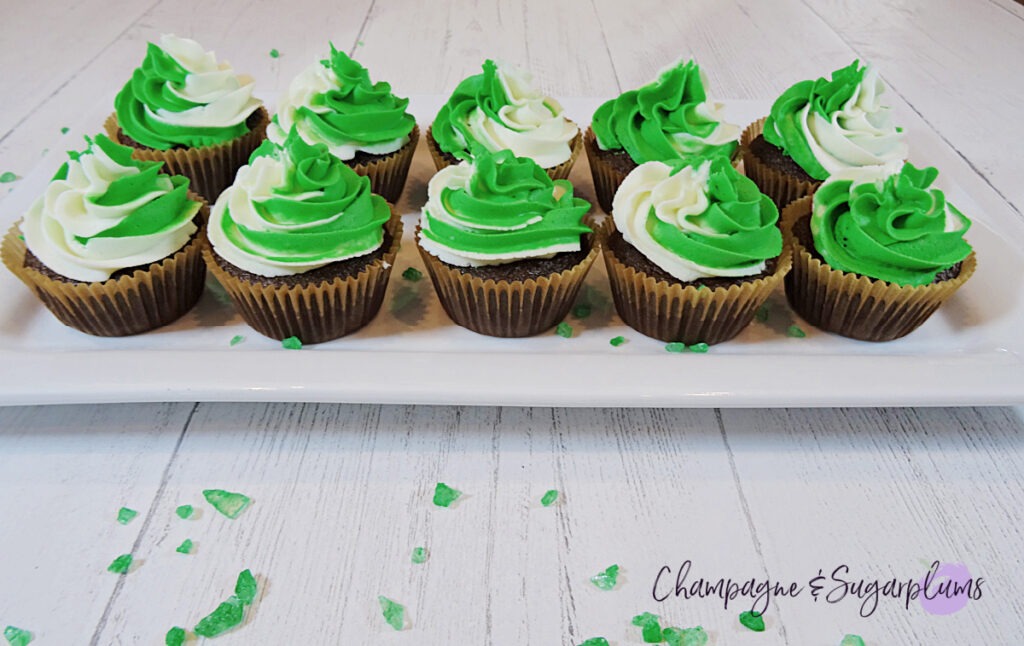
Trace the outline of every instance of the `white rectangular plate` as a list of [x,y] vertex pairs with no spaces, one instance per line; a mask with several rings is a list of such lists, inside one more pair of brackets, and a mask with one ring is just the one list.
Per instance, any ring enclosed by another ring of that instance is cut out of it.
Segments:
[[[197,309],[173,325],[131,338],[94,338],[60,325],[19,281],[4,270],[0,276],[0,404],[163,401],[300,401],[496,405],[602,406],[718,406],[983,405],[1024,403],[1024,331],[1022,225],[1015,221],[993,221],[945,174],[938,180],[953,203],[975,220],[968,237],[979,255],[978,271],[963,289],[920,329],[903,339],[883,344],[859,342],[817,331],[790,312],[781,293],[772,297],[768,322],[756,322],[734,340],[712,347],[707,354],[665,352],[664,345],[626,327],[614,313],[603,263],[598,259],[588,278],[585,294],[596,304],[590,317],[567,318],[575,333],[569,340],[549,332],[533,338],[508,340],[484,337],[453,325],[440,307],[427,277],[415,284],[400,277],[408,266],[424,271],[411,237],[433,167],[422,141],[400,207],[405,216],[405,237],[382,311],[368,327],[349,337],[294,352],[256,333],[242,322],[211,278]],[[1,205],[4,230],[26,209],[64,158],[53,152]],[[765,102],[727,101],[730,120],[746,125],[767,111]],[[421,124],[430,123],[442,97],[414,97],[412,108]],[[598,104],[596,99],[565,100],[568,114],[584,125]],[[924,161],[916,152],[943,149],[931,133],[911,133],[912,159]],[[585,154],[571,176],[584,198],[593,196]],[[108,108],[102,104],[82,123],[99,129]],[[785,331],[796,322],[808,335],[791,339]],[[613,348],[608,340],[622,334],[627,343]],[[246,337],[243,343],[228,347],[235,334]]]

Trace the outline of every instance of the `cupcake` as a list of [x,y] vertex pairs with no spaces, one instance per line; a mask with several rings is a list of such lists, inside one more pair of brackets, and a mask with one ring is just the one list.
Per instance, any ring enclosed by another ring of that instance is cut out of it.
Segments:
[[744,170],[780,208],[800,197],[811,194],[829,176],[844,169],[879,165],[906,159],[908,149],[901,130],[892,124],[888,107],[881,102],[885,87],[875,69],[855,61],[850,66],[832,72],[831,78],[802,81],[789,88],[774,102],[769,116],[750,125],[742,135]]
[[104,135],[96,135],[82,152],[69,152],[70,159],[56,173],[42,197],[35,201],[25,216],[10,229],[2,244],[3,263],[32,290],[63,324],[96,336],[124,336],[144,332],[170,323],[190,310],[202,293],[205,274],[198,231],[207,209],[201,198],[190,193],[188,178],[163,174],[161,162],[134,160],[131,149],[113,142]]
[[164,34],[159,45],[149,43],[146,58],[115,99],[115,113],[108,118],[105,127],[112,139],[135,149],[134,156],[138,159],[164,162],[169,173],[180,174],[190,178],[195,191],[212,203],[233,178],[235,173],[264,138],[269,116],[259,100],[252,96],[253,82],[246,77],[236,75],[230,65],[224,62],[218,63],[213,52],[207,52],[195,41]]
[[573,194],[573,186],[566,180],[552,180],[536,162],[506,150],[493,153],[477,148],[472,159],[440,170],[428,183],[428,198],[417,234],[418,247],[443,308],[457,324],[482,334],[501,337],[530,337],[554,326],[566,316],[597,253],[589,227],[583,221],[591,205]]
[[706,79],[696,62],[689,60],[664,69],[655,81],[636,90],[631,90],[601,105],[597,110],[584,139],[599,204],[605,212],[611,212],[614,194],[626,176],[641,164],[653,161],[669,163],[721,156],[731,160],[738,148],[739,127],[725,122],[722,113],[722,105],[708,100],[705,89]]
[[379,310],[401,238],[401,221],[382,197],[371,193],[369,180],[332,155],[324,144],[307,144],[293,127],[282,147],[267,140],[253,154],[248,165],[239,169],[234,183],[223,192],[212,209],[203,256],[210,271],[223,286],[246,322],[263,335],[280,340],[294,336],[307,345],[328,341],[356,331],[370,322]]
[[370,178],[372,192],[377,193],[393,204],[397,202],[403,190],[419,135],[414,117],[407,112],[408,99],[396,97],[387,82],[372,83],[366,69],[331,44],[330,58],[312,64],[296,77],[281,100],[276,114],[268,130],[268,138],[282,145],[293,126],[308,144],[323,143],[334,156],[344,161],[359,174]]
[[528,157],[545,169],[552,179],[566,179],[582,145],[577,125],[566,118],[560,104],[534,87],[529,73],[487,59],[483,65],[483,73],[466,78],[458,85],[446,104],[441,108],[428,132],[428,146],[438,170],[471,158],[470,151],[478,147],[491,152],[510,149],[516,157]]
[[725,156],[715,156],[710,159],[668,164],[658,161],[642,163],[627,176],[615,195],[611,218],[607,219],[600,233],[615,306],[622,320],[642,334],[667,342],[715,344],[730,339],[746,327],[792,265],[789,253],[785,252],[775,204],[748,179],[739,173]]
[[971,222],[946,200],[941,191],[930,187],[937,176],[936,168],[918,169],[908,163],[893,162],[885,166],[844,169],[826,179],[814,194],[792,203],[784,212],[785,229],[792,246],[794,269],[786,279],[786,295],[793,309],[814,326],[848,337],[871,341],[887,341],[905,336],[920,326],[974,273],[976,257],[963,237]]

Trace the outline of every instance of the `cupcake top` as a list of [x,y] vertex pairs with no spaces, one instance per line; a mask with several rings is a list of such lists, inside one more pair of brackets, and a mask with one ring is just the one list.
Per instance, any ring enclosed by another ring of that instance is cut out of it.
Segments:
[[771,199],[761,193],[751,180],[737,172],[726,157],[716,156],[711,159],[669,164],[655,161],[641,164],[625,178],[614,198],[612,216],[624,239],[660,268],[682,282],[689,282],[708,277],[740,277],[756,275],[766,270],[768,259],[778,257],[782,251],[782,237],[777,225],[778,211]]
[[183,247],[197,230],[193,220],[203,204],[188,198],[189,179],[161,174],[162,162],[138,161],[132,158],[132,149],[118,144],[101,134],[87,139],[87,148],[81,152],[69,152],[70,159],[56,173],[42,197],[34,202],[20,226],[27,247],[47,268],[60,275],[80,282],[102,282],[119,270],[150,264],[173,254]]
[[724,122],[721,104],[709,101],[705,92],[706,78],[694,60],[665,68],[655,81],[638,89],[629,91],[601,105],[594,114],[591,126],[601,150],[625,150],[637,165],[652,161],[672,162],[673,160],[720,155],[729,159],[737,149],[740,130],[738,126]]
[[591,230],[582,221],[591,206],[588,202],[573,195],[573,186],[566,180],[552,180],[540,165],[529,158],[517,157],[509,150],[492,153],[480,149],[474,150],[473,160],[445,168],[437,173],[428,184],[428,198],[420,225],[420,246],[447,264],[459,266],[499,265],[527,259],[548,258],[560,252],[572,252],[581,250],[581,235]]
[[883,84],[876,70],[855,60],[850,66],[832,72],[831,78],[801,81],[788,89],[775,101],[765,122],[763,135],[766,141],[780,148],[814,179],[823,180],[832,174],[846,168],[879,165],[906,158],[908,149],[901,130],[892,124],[888,106],[882,104]]
[[569,143],[578,133],[578,127],[566,118],[560,103],[543,95],[532,83],[532,76],[527,72],[488,60],[483,63],[483,73],[466,78],[456,88],[449,100],[438,112],[431,129],[432,135],[441,150],[460,159],[468,159],[472,148],[478,146],[492,152],[509,149],[517,156],[530,158],[546,169],[567,162],[573,155]]
[[832,268],[902,285],[925,285],[933,282],[938,274],[966,258],[972,249],[963,237],[971,222],[946,200],[942,191],[930,187],[939,172],[933,167],[918,169],[910,164],[891,163],[887,166],[847,169],[834,174],[815,192],[810,225],[815,249]]
[[392,95],[390,84],[385,82],[371,83],[367,69],[331,45],[330,57],[313,64],[295,78],[282,98],[277,113],[268,131],[268,138],[277,143],[283,143],[293,126],[307,143],[324,143],[333,155],[343,160],[351,160],[359,152],[380,155],[391,153],[407,144],[416,121],[407,111],[408,99]]
[[260,107],[261,102],[252,96],[253,83],[248,77],[236,75],[231,66],[225,62],[218,63],[213,52],[207,52],[195,41],[170,35],[162,35],[159,45],[149,43],[145,59],[115,99],[116,116],[123,133],[139,144],[154,149],[165,150],[175,147],[202,147],[214,145],[242,136],[249,130],[246,124],[248,117]]
[[234,266],[256,275],[274,277],[304,273],[338,261],[369,254],[383,245],[383,225],[390,219],[390,210],[384,199],[370,192],[370,179],[359,175],[343,162],[330,154],[325,144],[307,144],[293,127],[282,147],[267,140],[253,152],[248,165],[240,168],[233,184],[222,193],[213,207],[208,228],[208,237],[216,253]]

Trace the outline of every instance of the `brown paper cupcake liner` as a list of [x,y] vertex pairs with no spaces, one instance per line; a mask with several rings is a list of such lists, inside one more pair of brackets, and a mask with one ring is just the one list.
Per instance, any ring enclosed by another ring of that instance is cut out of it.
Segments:
[[[571,155],[568,160],[554,167],[545,168],[545,172],[554,180],[567,179],[573,166],[583,147],[583,137],[578,133],[570,142]],[[460,162],[456,157],[441,150],[438,144],[432,135],[432,126],[428,128],[426,140],[428,147],[436,168],[438,172],[448,166],[454,165]]]
[[460,268],[446,264],[419,245],[419,228],[417,228],[417,247],[430,276],[439,300],[449,317],[457,324],[475,332],[489,336],[511,338],[533,336],[554,327],[566,317],[598,252],[595,236],[591,234],[584,237],[584,245],[590,248],[585,258],[577,264],[563,271],[533,279],[511,281],[486,279],[464,272]]
[[757,311],[780,284],[791,267],[790,253],[785,244],[772,274],[722,287],[707,288],[660,280],[621,262],[605,242],[615,230],[613,219],[607,217],[599,231],[599,235],[617,312],[627,325],[647,336],[666,342],[681,342],[689,345],[697,343],[717,344],[735,337],[751,322]]
[[215,257],[208,241],[203,243],[203,257],[209,270],[226,290],[236,308],[248,325],[265,336],[280,340],[295,336],[304,344],[315,344],[339,338],[363,328],[376,316],[382,304],[390,274],[401,243],[402,225],[400,216],[392,210],[392,215],[385,226],[391,237],[391,244],[382,257],[374,260],[355,276],[337,277],[332,281],[292,285],[280,284],[262,284],[248,281],[227,272]]
[[615,166],[606,151],[602,151],[598,146],[596,136],[589,126],[584,136],[584,142],[590,167],[597,200],[601,208],[607,213],[611,213],[614,196],[618,188],[632,169],[626,170]]
[[802,197],[812,195],[821,182],[809,182],[792,176],[765,164],[751,152],[750,147],[751,142],[763,133],[766,117],[758,120],[748,126],[741,135],[740,144],[741,148],[745,174],[754,181],[761,191],[772,199],[780,210],[790,203]]
[[[160,150],[134,145],[133,157],[139,160],[165,162],[167,174],[183,175],[191,179],[191,189],[201,195],[212,205],[220,194],[233,181],[238,169],[247,163],[251,154],[263,141],[270,118],[265,108],[259,107],[257,124],[245,134],[232,140],[216,145],[199,148],[178,148]],[[112,140],[123,143],[122,133],[115,113],[109,116],[103,126]]]
[[349,165],[359,175],[370,177],[372,192],[382,196],[387,201],[392,204],[396,204],[402,194],[420,134],[418,126],[414,126],[409,136],[409,141],[401,148],[393,153],[365,163]]
[[812,197],[805,197],[789,205],[783,212],[783,231],[793,251],[793,270],[785,279],[787,298],[795,311],[815,327],[844,336],[865,341],[889,341],[905,336],[919,327],[962,285],[969,279],[976,269],[976,257],[973,252],[962,262],[957,277],[921,286],[900,285],[834,269],[811,253],[805,243],[793,232],[797,222],[811,215]]
[[[57,279],[25,265],[27,248],[20,234],[20,219],[6,234],[0,251],[4,264],[35,293],[56,318],[66,325],[91,335],[109,337],[128,336],[148,331],[173,322],[191,310],[202,294],[205,276],[205,266],[202,259],[202,233],[198,232],[184,247],[171,256],[132,273],[102,282],[83,282]],[[199,215],[206,221],[208,207],[204,204]],[[191,194],[192,199],[200,198]]]

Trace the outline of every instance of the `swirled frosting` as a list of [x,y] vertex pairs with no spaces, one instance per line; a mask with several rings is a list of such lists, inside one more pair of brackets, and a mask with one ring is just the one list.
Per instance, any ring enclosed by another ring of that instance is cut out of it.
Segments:
[[282,144],[294,125],[306,143],[324,143],[333,155],[343,160],[350,160],[359,152],[382,155],[396,151],[406,144],[415,125],[415,118],[407,112],[408,99],[396,97],[387,82],[372,83],[367,70],[331,44],[331,56],[310,66],[294,79],[280,103],[279,109],[268,131],[268,138]]
[[909,164],[892,163],[886,166],[847,169],[834,174],[815,192],[810,226],[815,248],[825,261],[835,269],[903,285],[924,285],[933,282],[938,274],[966,258],[972,249],[963,237],[971,222],[951,204],[947,203],[941,190],[930,188],[939,172],[933,167],[919,169]]
[[653,161],[669,162],[679,159],[720,155],[729,158],[737,150],[740,127],[724,122],[722,104],[708,100],[705,89],[706,78],[694,60],[685,63],[681,62],[662,71],[655,81],[636,90],[631,90],[601,105],[593,115],[592,128],[601,150],[625,150],[637,164]]
[[626,177],[615,196],[612,211],[614,222],[624,239],[660,268],[682,282],[689,282],[708,277],[739,277],[755,275],[765,271],[767,260],[779,256],[782,250],[782,237],[777,225],[778,211],[771,199],[762,194],[753,182],[736,171],[726,157],[717,156],[709,160],[699,160],[693,164],[653,162],[642,163]]
[[357,174],[343,162],[332,155],[324,144],[308,145],[293,127],[283,147],[267,140],[254,152],[248,165],[239,169],[234,183],[220,195],[212,211],[208,229],[209,240],[217,254],[238,268],[257,275],[271,277],[293,275],[313,270],[331,263],[368,254],[380,247],[383,241],[383,226],[390,218],[390,210],[384,199],[371,193],[369,179]]
[[449,265],[476,266],[505,264],[525,259],[550,257],[560,252],[580,251],[581,235],[591,230],[581,221],[591,206],[588,202],[573,195],[573,186],[566,180],[552,180],[538,163],[524,157],[517,157],[509,150],[493,153],[474,149],[473,161],[447,167],[437,173],[428,184],[428,201],[424,208],[420,234],[420,246]]
[[213,52],[207,52],[195,41],[164,34],[159,45],[149,43],[146,58],[114,100],[119,125],[125,134],[138,143],[153,149],[166,150],[177,146],[192,147],[210,146],[236,138],[248,132],[246,119],[261,106],[261,102],[252,96],[253,84],[249,77],[238,76],[227,62],[218,63]]
[[483,73],[466,78],[456,88],[449,100],[439,111],[432,125],[432,134],[441,150],[461,159],[469,159],[472,147],[479,146],[491,152],[507,149],[520,157],[529,157],[545,168],[555,167],[571,158],[570,142],[578,133],[578,127],[566,118],[560,104],[534,87],[529,73],[488,60],[483,63]]
[[764,137],[766,141],[780,148],[814,179],[821,180],[844,168],[880,165],[884,163],[906,159],[908,148],[901,131],[891,123],[889,107],[882,104],[884,86],[875,69],[855,61],[850,66],[834,71],[828,81],[824,78],[799,82],[785,91],[774,103],[764,125]]
[[27,248],[49,269],[65,277],[82,282],[102,282],[121,269],[151,264],[173,254],[185,245],[198,228],[192,221],[202,204],[187,197],[189,181],[186,177],[161,174],[162,162],[134,161],[131,148],[114,143],[104,135],[97,135],[82,152],[69,152],[70,160],[59,169],[41,198],[34,202],[21,225]]

